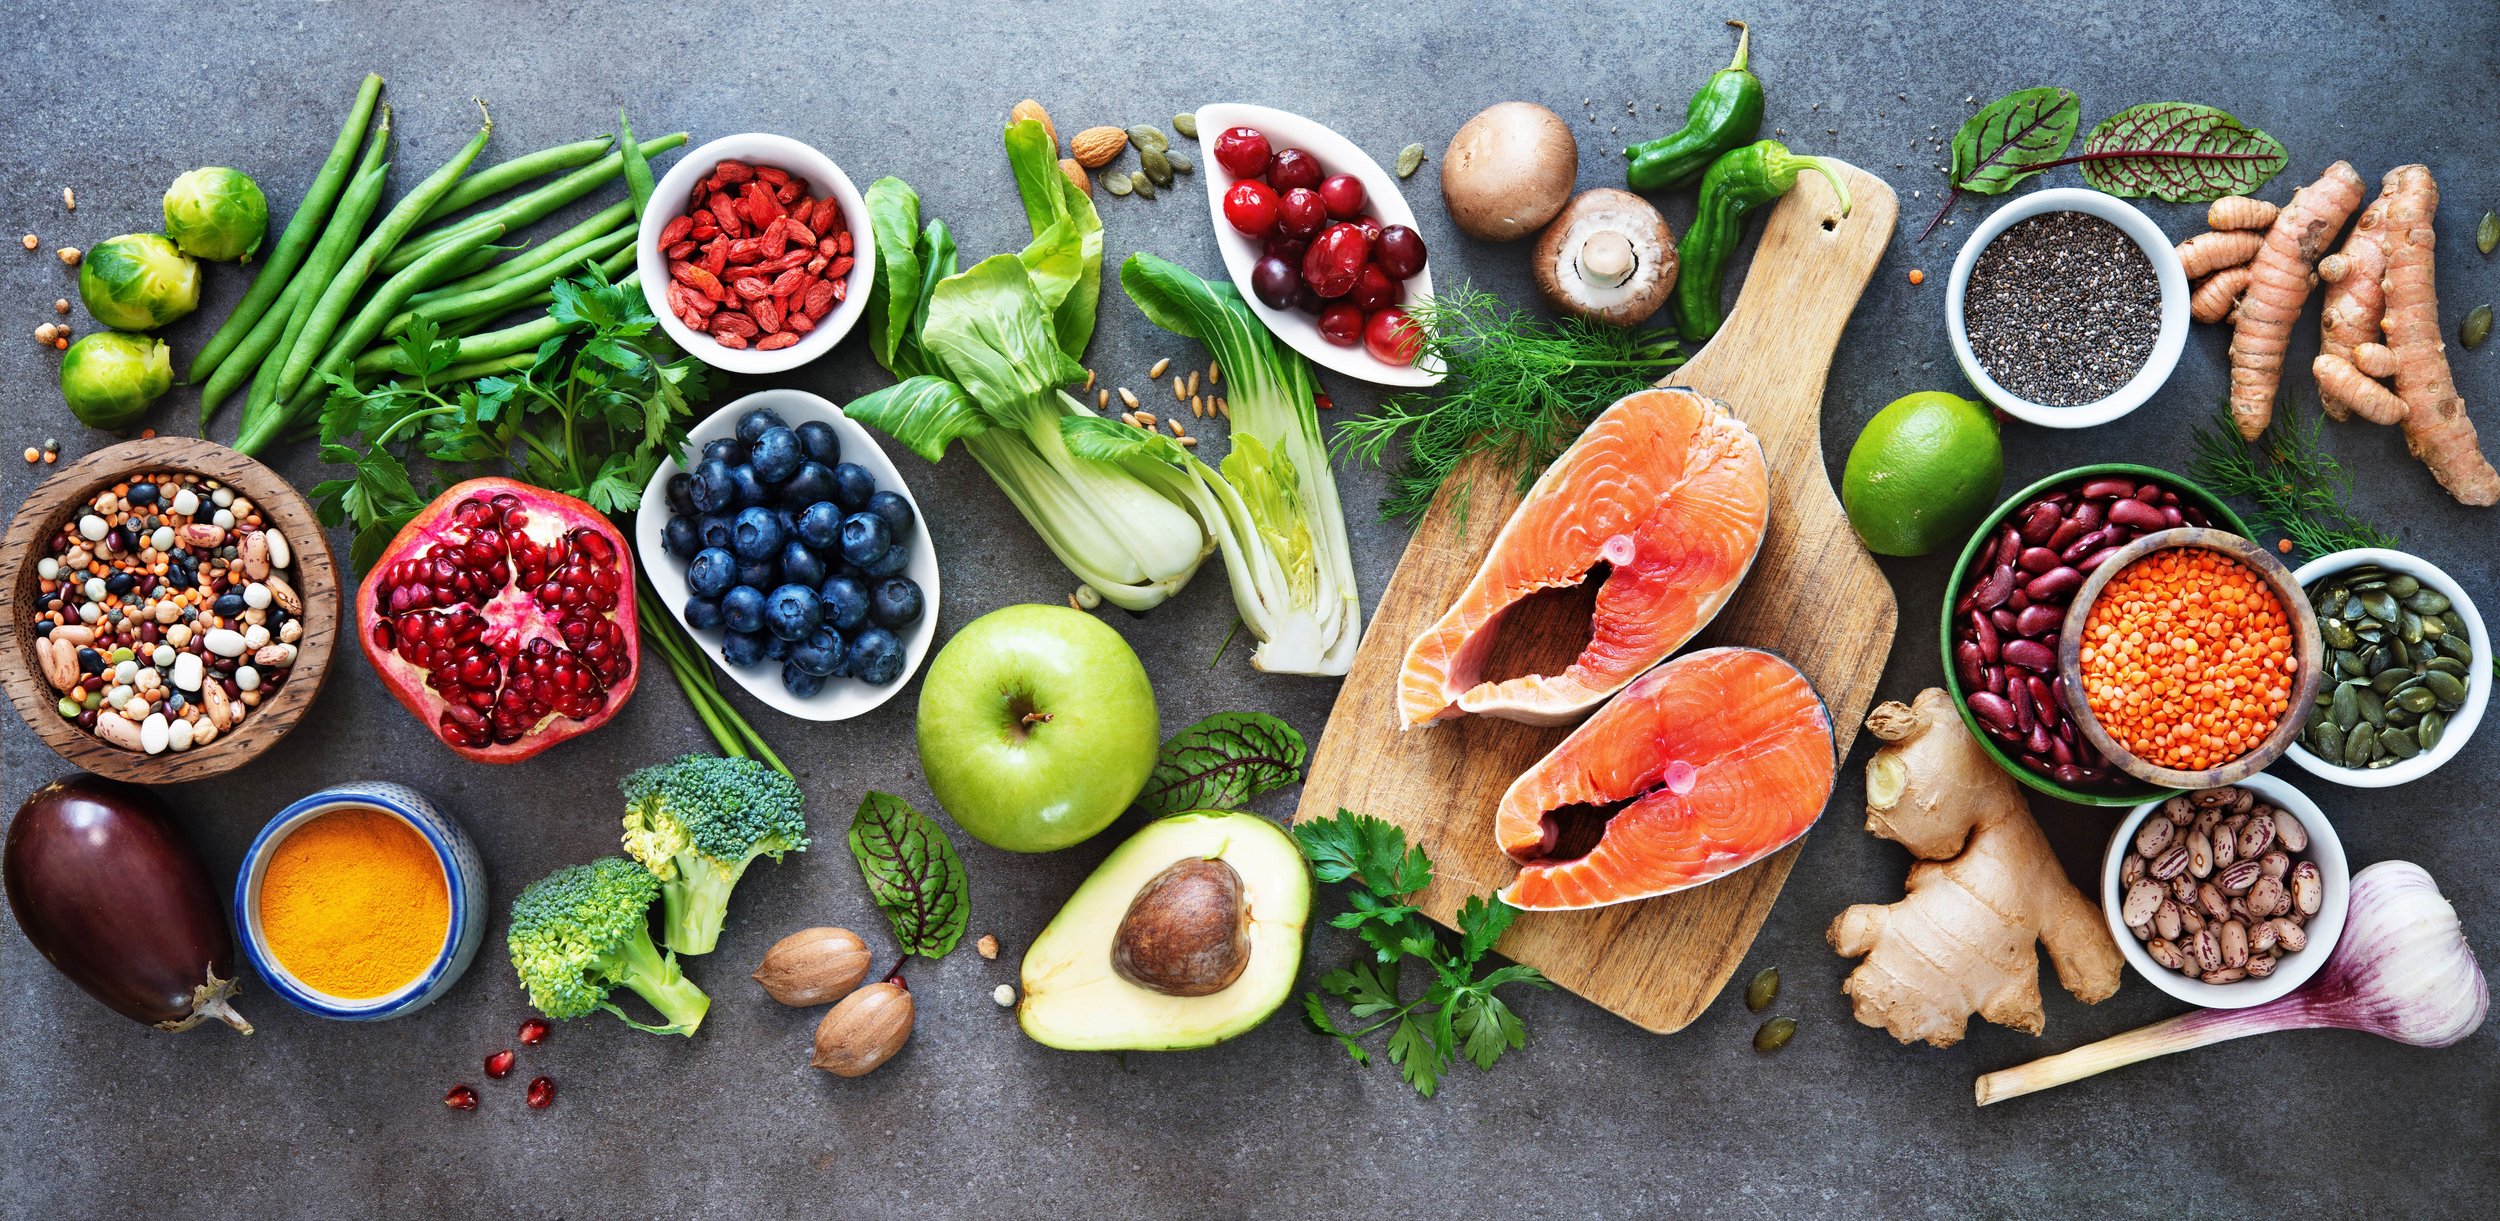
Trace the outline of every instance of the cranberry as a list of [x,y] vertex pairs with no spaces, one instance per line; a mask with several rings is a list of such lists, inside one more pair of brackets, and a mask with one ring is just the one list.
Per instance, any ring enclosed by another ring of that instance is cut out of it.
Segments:
[[1219,134],[1214,145],[1213,154],[1218,163],[1229,173],[1238,178],[1253,178],[1269,169],[1271,158],[1271,146],[1265,135],[1255,128],[1240,126],[1228,129]]
[[1370,253],[1370,238],[1352,224],[1339,223],[1322,232],[1314,241],[1304,258],[1302,270],[1304,280],[1319,297],[1331,299],[1344,296],[1354,288]]
[[1302,286],[1298,272],[1293,263],[1280,256],[1271,255],[1260,259],[1254,267],[1251,279],[1253,291],[1260,301],[1273,309],[1282,310],[1292,307]]
[[1363,231],[1368,240],[1376,244],[1386,232],[1378,218],[1365,215],[1356,217],[1350,221],[1346,222]]
[[1363,311],[1351,302],[1339,302],[1329,306],[1320,313],[1317,324],[1321,336],[1329,342],[1341,346],[1351,347],[1362,341],[1365,325]]
[[526,1097],[527,1105],[533,1109],[543,1109],[551,1105],[555,1098],[555,1084],[550,1077],[540,1076],[533,1079],[528,1085]]
[[1318,185],[1317,190],[1332,218],[1343,220],[1352,218],[1361,213],[1367,200],[1365,189],[1359,180],[1350,175],[1340,174],[1326,179]]
[[1280,258],[1291,264],[1298,266],[1309,245],[1307,238],[1288,236],[1281,229],[1264,240],[1261,255]]
[[518,1030],[518,1039],[522,1044],[535,1046],[543,1042],[548,1036],[551,1030],[551,1024],[542,1018],[533,1017],[524,1021]]
[[475,1111],[478,1105],[478,1095],[472,1087],[464,1084],[457,1084],[449,1089],[444,1097],[444,1104],[449,1108],[462,1111]]
[[491,1054],[484,1059],[484,1071],[490,1079],[501,1080],[509,1074],[514,1064],[515,1053],[508,1048]]
[[1297,291],[1294,301],[1294,308],[1315,318],[1329,303],[1317,294],[1306,280],[1297,277]]
[[1389,274],[1401,280],[1413,277],[1424,269],[1427,259],[1425,244],[1416,231],[1405,225],[1391,225],[1383,229],[1377,243],[1377,259]]
[[1411,365],[1421,350],[1423,336],[1419,328],[1412,323],[1403,309],[1394,306],[1372,313],[1364,325],[1363,340],[1368,351],[1382,362],[1398,366]]
[[1317,187],[1324,174],[1321,164],[1315,156],[1300,148],[1287,148],[1276,153],[1268,168],[1269,181],[1279,190]]
[[1227,221],[1240,233],[1255,238],[1264,237],[1277,227],[1279,212],[1278,200],[1275,191],[1263,182],[1252,179],[1238,182],[1228,189],[1223,199],[1223,208]]
[[1328,223],[1328,213],[1324,202],[1317,192],[1307,188],[1292,188],[1283,192],[1279,204],[1279,219],[1282,232],[1293,237],[1307,239],[1321,231]]
[[1348,299],[1367,313],[1400,304],[1406,298],[1403,283],[1389,274],[1379,262],[1369,262],[1363,268]]

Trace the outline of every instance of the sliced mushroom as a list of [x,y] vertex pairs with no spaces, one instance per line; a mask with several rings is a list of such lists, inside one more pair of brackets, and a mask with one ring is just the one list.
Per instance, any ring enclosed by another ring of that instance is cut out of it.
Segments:
[[1641,197],[1618,189],[1597,188],[1577,196],[1546,229],[1536,245],[1534,265],[1539,290],[1555,308],[1598,322],[1627,327],[1646,321],[1664,305],[1678,276],[1674,237],[1660,213]]

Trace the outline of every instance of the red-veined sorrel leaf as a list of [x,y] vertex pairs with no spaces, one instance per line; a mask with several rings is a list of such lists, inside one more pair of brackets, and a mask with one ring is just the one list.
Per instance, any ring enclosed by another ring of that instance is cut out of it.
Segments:
[[2204,202],[2235,194],[2252,194],[2288,164],[2286,148],[2266,133],[2246,127],[2228,113],[2211,107],[2185,102],[2154,102],[2131,107],[2105,120],[2090,133],[2080,154],[2073,158],[2088,185],[2113,195],[2131,198],[2149,196],[2169,202]]
[[2064,154],[2079,126],[2079,99],[2072,91],[2055,86],[2021,90],[1994,101],[1964,122],[1952,142],[1953,160],[1950,188],[1938,212],[1921,233],[1922,239],[1938,225],[1964,190],[1995,196],[2051,164]]

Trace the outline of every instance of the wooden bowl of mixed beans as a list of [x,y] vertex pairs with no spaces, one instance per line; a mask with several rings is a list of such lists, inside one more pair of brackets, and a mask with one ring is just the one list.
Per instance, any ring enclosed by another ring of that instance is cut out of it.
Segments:
[[2058,664],[2069,715],[2101,754],[2138,780],[2172,789],[2203,789],[2229,785],[2262,771],[2289,750],[2301,733],[2322,677],[2323,644],[2318,622],[2296,578],[2271,551],[2240,535],[2208,528],[2186,527],[2148,533],[2124,546],[2089,574],[2069,609],[2059,641]]
[[322,527],[304,498],[269,468],[225,446],[191,437],[124,441],[65,465],[20,505],[0,543],[0,639],[15,655],[0,677],[12,702],[40,739],[68,762],[100,776],[147,784],[186,782],[229,772],[270,749],[296,725],[327,676],[343,611],[336,565]]

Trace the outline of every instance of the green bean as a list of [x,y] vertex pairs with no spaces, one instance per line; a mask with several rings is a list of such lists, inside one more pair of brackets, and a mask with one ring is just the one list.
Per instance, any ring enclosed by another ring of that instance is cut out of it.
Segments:
[[[467,219],[463,224],[492,220],[516,231],[604,184],[622,172],[622,153],[612,151],[597,161]],[[381,269],[387,274],[428,253],[459,225],[444,225],[417,235],[390,256]],[[645,156],[679,147],[688,137],[682,131],[638,145]]]
[[[280,335],[261,358],[261,368],[255,372],[239,426],[237,448],[252,454],[276,436],[264,418],[275,396],[276,381],[308,320],[313,304],[363,232],[366,221],[380,205],[389,169],[387,154],[391,124],[390,107],[384,105],[375,138],[368,145],[356,177],[331,218],[330,224],[299,274],[302,289],[297,292]],[[240,379],[241,370],[234,370],[231,379]]]
[[491,317],[508,311],[571,272],[586,260],[603,259],[629,246],[637,235],[634,230],[617,230],[575,249],[566,260],[551,260],[526,275],[516,276],[494,286],[433,301],[397,314],[379,332],[385,338],[397,334],[418,317],[438,322],[479,314]]
[[619,202],[546,241],[528,252],[489,267],[467,277],[420,292],[410,299],[410,306],[422,306],[432,301],[493,287],[509,279],[526,274],[551,262],[562,260],[572,250],[617,229],[631,219],[631,204]]
[[514,255],[529,248],[526,243],[503,245],[489,243],[475,248],[464,257],[443,270],[442,274],[447,278],[468,276],[481,273],[509,255]]
[[593,161],[606,152],[615,137],[603,136],[552,147],[501,162],[459,181],[424,217],[424,222],[438,219],[535,178],[561,170],[569,170]]
[[306,289],[304,277],[296,277],[262,315],[240,342],[231,348],[227,359],[219,364],[202,389],[200,407],[200,418],[203,436],[222,400],[257,372],[292,316],[295,303]]
[[[518,354],[531,354],[547,340],[569,333],[575,327],[552,317],[541,317],[496,331],[473,334],[461,339],[456,359],[466,363]],[[412,371],[404,354],[393,345],[369,349],[356,360],[355,369],[359,375],[405,374]],[[617,282],[622,287],[639,287],[639,272],[633,272]]]
[[630,122],[621,107],[619,112],[620,132],[619,150],[623,157],[623,168],[634,215],[638,220],[655,189],[654,177],[647,156],[633,135]]
[[440,275],[443,268],[467,257],[470,249],[500,236],[503,227],[496,225],[480,229],[469,241],[449,243],[386,280],[350,322],[342,328],[313,369],[313,374],[289,401],[291,414],[326,392],[324,375],[344,373],[350,368],[353,356],[376,338],[380,330],[418,286]]
[[[256,328],[263,314],[280,298],[320,235],[331,211],[351,178],[351,170],[382,89],[382,77],[370,74],[365,77],[349,115],[323,165],[243,297],[186,369],[185,381],[195,384],[215,373],[224,361]],[[214,405],[204,403],[204,426]]]
[[291,403],[343,320],[354,296],[424,213],[449,190],[490,139],[494,124],[489,113],[477,133],[456,155],[410,191],[385,216],[343,264],[322,293],[284,367],[277,388],[278,399]]

